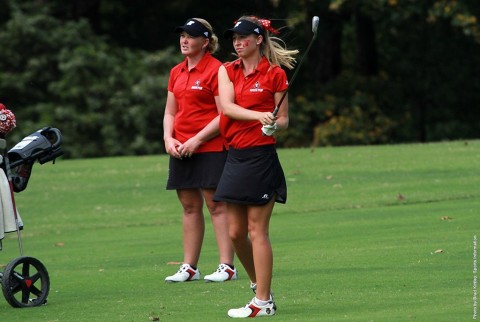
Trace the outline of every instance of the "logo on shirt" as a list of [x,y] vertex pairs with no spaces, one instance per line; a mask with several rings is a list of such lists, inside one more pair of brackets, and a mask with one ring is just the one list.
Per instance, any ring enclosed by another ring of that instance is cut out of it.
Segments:
[[260,88],[260,83],[257,81],[254,85],[254,87],[250,89],[250,92],[263,92],[263,90],[264,89]]
[[200,80],[198,80],[194,83],[196,84],[190,88],[192,89],[197,90],[202,90],[203,88],[204,87],[200,86]]

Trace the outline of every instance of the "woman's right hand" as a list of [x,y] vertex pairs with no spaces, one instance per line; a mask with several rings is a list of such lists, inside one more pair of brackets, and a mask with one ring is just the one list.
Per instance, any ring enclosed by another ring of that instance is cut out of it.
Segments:
[[165,148],[167,153],[173,157],[180,159],[182,158],[178,150],[178,147],[182,145],[179,141],[173,138],[167,138],[169,139],[165,139]]

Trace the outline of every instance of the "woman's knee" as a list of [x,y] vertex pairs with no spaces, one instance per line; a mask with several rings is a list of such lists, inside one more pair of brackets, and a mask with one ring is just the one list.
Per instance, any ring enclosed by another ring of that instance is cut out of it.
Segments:
[[203,209],[203,199],[201,195],[198,190],[192,189],[187,189],[185,190],[181,190],[177,191],[179,200],[182,206],[185,215],[196,214],[202,213]]
[[269,233],[265,226],[261,225],[258,225],[250,224],[248,228],[248,233],[253,244],[257,241],[261,241],[268,240],[269,238]]
[[203,208],[202,206],[197,203],[186,202],[182,202],[182,206],[184,215],[192,215],[203,214],[202,210]]
[[207,207],[212,217],[225,217],[225,219],[227,215],[226,212],[226,206],[224,203],[220,202],[207,202]]
[[247,241],[248,237],[248,232],[247,232],[242,229],[237,228],[239,227],[232,227],[230,226],[228,231],[231,241],[235,244],[241,244]]

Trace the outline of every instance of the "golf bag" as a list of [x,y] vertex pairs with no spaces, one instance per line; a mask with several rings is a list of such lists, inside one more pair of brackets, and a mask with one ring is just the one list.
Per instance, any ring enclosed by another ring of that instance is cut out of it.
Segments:
[[11,173],[13,188],[14,192],[22,192],[26,187],[30,177],[33,165],[37,160],[41,164],[51,161],[55,162],[55,159],[64,153],[61,148],[62,140],[62,134],[57,128],[45,127],[28,136],[18,143],[11,149],[8,152],[9,166]]
[[49,275],[44,265],[36,258],[23,255],[23,249],[20,232],[23,228],[23,224],[15,204],[14,192],[19,192],[25,189],[30,177],[33,165],[37,161],[41,164],[51,161],[64,154],[61,148],[62,140],[61,132],[57,128],[46,127],[39,130],[26,137],[7,152],[5,151],[7,145],[4,136],[12,127],[4,129],[0,128],[0,134],[4,134],[0,139],[0,247],[2,251],[2,241],[5,233],[16,231],[17,233],[20,256],[9,262],[0,274],[0,281],[4,297],[11,306],[19,308],[46,305],[50,287]]

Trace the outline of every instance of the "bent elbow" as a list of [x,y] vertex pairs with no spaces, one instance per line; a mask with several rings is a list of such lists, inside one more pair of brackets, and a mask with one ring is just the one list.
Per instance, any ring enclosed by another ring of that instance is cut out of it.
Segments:
[[233,114],[232,113],[232,109],[227,106],[223,106],[222,111],[224,115],[230,118],[231,118]]
[[289,124],[289,119],[287,118],[282,118],[281,120],[277,120],[277,127],[278,125],[280,129],[284,130],[288,128]]

